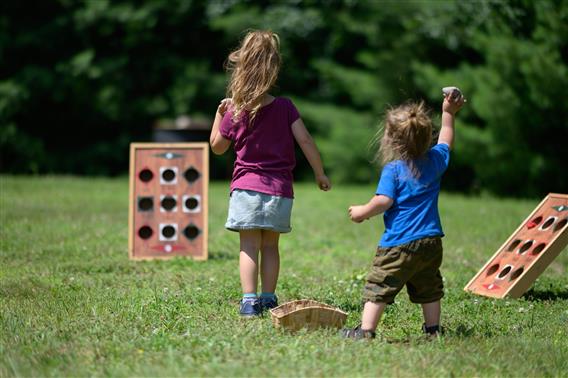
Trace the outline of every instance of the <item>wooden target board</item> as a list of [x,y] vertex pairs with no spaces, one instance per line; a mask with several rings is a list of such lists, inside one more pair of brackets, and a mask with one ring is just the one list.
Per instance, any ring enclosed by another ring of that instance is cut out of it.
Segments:
[[467,285],[464,290],[480,295],[498,298],[510,297],[515,298],[521,297],[546,268],[568,244],[568,195],[550,193],[536,208]]
[[208,236],[208,195],[209,147],[207,143],[131,143],[130,148],[130,194],[129,217],[129,258],[134,259],[164,259],[180,256],[203,260],[208,258],[207,240]]

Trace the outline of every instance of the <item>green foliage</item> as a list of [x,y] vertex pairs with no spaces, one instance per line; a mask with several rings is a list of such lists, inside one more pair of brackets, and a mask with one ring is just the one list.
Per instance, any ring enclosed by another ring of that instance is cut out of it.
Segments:
[[[388,307],[378,330],[384,341],[356,342],[341,339],[333,329],[292,334],[275,330],[269,317],[248,321],[238,319],[238,302],[240,298],[237,234],[225,230],[228,183],[212,183],[209,194],[209,261],[202,262],[180,259],[165,261],[129,261],[127,250],[128,179],[100,179],[51,176],[38,178],[1,176],[0,255],[0,376],[77,376],[222,377],[259,376],[281,377],[444,376],[565,376],[568,371],[566,325],[568,318],[568,254],[564,250],[550,265],[523,298],[499,300],[473,296],[462,289],[539,201],[530,201],[440,194],[440,211],[445,233],[443,271],[445,290],[442,319],[448,333],[440,341],[426,342],[421,337],[422,314],[419,306],[411,304],[405,291],[398,294],[394,305]],[[304,298],[319,300],[348,312],[347,326],[354,326],[360,321],[362,288],[383,224],[376,218],[358,225],[348,221],[347,206],[365,201],[372,195],[374,186],[337,186],[323,194],[312,182],[297,185],[291,233],[280,237],[281,269],[277,292],[281,302]]]
[[[568,177],[564,168],[567,159],[559,152],[565,149],[565,141],[568,136],[568,106],[568,97],[564,89],[568,84],[568,65],[561,52],[566,50],[566,39],[560,40],[558,36],[568,36],[568,27],[558,25],[558,19],[565,19],[568,14],[568,3],[539,2],[530,7],[522,7],[497,3],[485,4],[482,8],[495,6],[500,17],[484,19],[478,26],[479,30],[471,33],[471,38],[461,42],[484,58],[480,65],[462,61],[453,69],[444,71],[430,63],[415,63],[415,69],[418,86],[426,91],[441,79],[458,84],[468,95],[470,102],[459,117],[465,119],[470,125],[479,129],[478,150],[463,148],[479,186],[501,194],[537,195],[547,191],[565,191],[568,186]],[[464,8],[465,15],[478,13],[480,9]],[[466,132],[462,143],[468,144],[473,134]],[[553,38],[543,38],[546,34]]]
[[362,113],[328,104],[320,104],[294,99],[295,104],[302,110],[302,116],[308,128],[313,130],[315,135],[317,135],[316,142],[325,160],[330,175],[333,182],[367,182],[377,179],[378,175],[375,169],[370,164],[374,154],[373,148],[377,148],[369,143],[373,138],[376,129],[374,120],[366,113]]
[[[227,55],[250,28],[270,28],[281,35],[284,64],[274,94],[293,97],[324,152],[323,157],[336,180],[367,182],[370,173],[368,141],[386,108],[410,99],[425,99],[438,115],[441,101],[440,87],[457,84],[470,100],[458,117],[457,144],[451,169],[444,179],[446,187],[467,192],[490,191],[499,194],[537,196],[550,191],[565,191],[568,186],[568,172],[563,152],[568,135],[568,100],[565,88],[568,84],[568,1],[545,0],[536,2],[491,0],[479,2],[447,1],[264,1],[106,0],[81,2],[61,0],[39,3],[31,14],[25,2],[3,2],[0,9],[0,125],[2,129],[0,171],[17,173],[34,172],[58,172],[120,175],[127,170],[128,142],[150,140],[154,121],[186,114],[211,117],[220,98],[224,97],[226,80],[223,65]],[[298,177],[308,176],[307,162],[299,158]]]

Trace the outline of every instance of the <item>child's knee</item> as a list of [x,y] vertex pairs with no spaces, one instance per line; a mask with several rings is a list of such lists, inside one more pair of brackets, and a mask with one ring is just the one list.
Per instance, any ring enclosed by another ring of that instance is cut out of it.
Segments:
[[263,231],[262,233],[262,237],[260,243],[260,245],[261,251],[265,251],[270,252],[278,251],[279,239],[279,233],[267,231]]
[[258,230],[251,231],[240,231],[240,244],[241,250],[246,251],[258,251],[261,246],[261,236],[260,232],[254,232]]

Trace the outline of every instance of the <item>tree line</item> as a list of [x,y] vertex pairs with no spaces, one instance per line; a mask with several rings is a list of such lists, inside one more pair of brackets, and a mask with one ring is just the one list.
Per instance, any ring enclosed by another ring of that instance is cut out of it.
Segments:
[[[199,1],[195,0],[51,0],[38,2],[10,1],[0,4],[0,172],[24,174],[63,173],[94,175],[118,175],[127,173],[129,142],[150,140],[155,122],[185,114],[198,119],[211,119],[220,99],[224,97],[227,75],[222,68],[228,53],[235,48],[247,29],[270,29],[281,35],[283,66],[274,94],[292,98],[321,150],[326,167],[335,182],[369,183],[377,180],[380,168],[370,165],[374,147],[370,143],[387,108],[411,99],[426,101],[438,123],[442,86],[457,85],[469,100],[458,116],[456,146],[443,188],[469,193],[486,192],[511,196],[538,196],[553,191],[559,192],[568,190],[567,148],[568,134],[568,0],[457,1],[286,0],[274,1],[232,0]],[[305,161],[300,161],[295,174],[300,179],[310,174]],[[226,167],[227,157],[214,161],[214,167]],[[221,177],[228,170],[218,168],[213,177]]]

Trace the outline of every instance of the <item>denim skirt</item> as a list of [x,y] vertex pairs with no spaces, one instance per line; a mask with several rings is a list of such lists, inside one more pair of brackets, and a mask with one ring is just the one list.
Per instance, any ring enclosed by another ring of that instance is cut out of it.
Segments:
[[268,230],[283,233],[287,233],[291,231],[290,221],[293,199],[289,198],[271,195],[249,190],[244,190],[236,189],[231,192],[227,221],[225,227],[232,231],[250,230],[257,229]]

